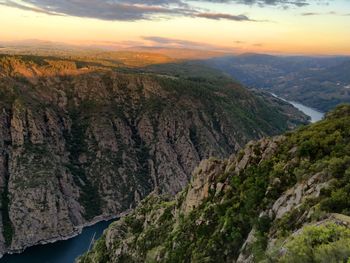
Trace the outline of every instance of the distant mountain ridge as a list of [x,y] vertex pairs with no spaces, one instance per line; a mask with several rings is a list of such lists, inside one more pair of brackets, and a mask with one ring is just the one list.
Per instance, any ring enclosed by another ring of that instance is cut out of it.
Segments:
[[189,65],[194,67],[206,65],[222,71],[234,79],[249,87],[265,89],[285,99],[298,102],[322,112],[328,111],[339,104],[350,102],[350,57],[342,56],[317,57],[299,56],[283,56],[249,53],[238,55],[223,51],[215,51],[200,49],[138,46],[125,48],[119,47],[106,47],[95,45],[85,45],[81,46],[35,40],[26,41],[3,44],[5,46],[0,50],[5,54],[44,56],[54,56],[78,61],[98,64],[102,66],[131,70],[130,68],[142,71],[154,70],[163,71],[162,67],[170,69],[172,65],[181,68],[183,64],[192,72]]
[[347,87],[350,83],[350,57],[310,57],[296,56],[287,57],[258,54],[245,54],[236,56],[216,58],[208,60],[208,64],[223,71],[247,86],[265,89],[278,95],[286,99],[299,102],[308,106],[319,110],[325,112],[333,108],[338,104],[350,102],[350,91]]

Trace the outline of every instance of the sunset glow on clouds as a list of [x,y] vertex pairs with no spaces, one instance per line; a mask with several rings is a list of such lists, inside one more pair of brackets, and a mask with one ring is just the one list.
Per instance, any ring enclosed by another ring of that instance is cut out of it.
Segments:
[[142,1],[138,0],[63,0],[59,1],[49,0],[0,0],[0,40],[40,39],[90,45],[94,44],[113,45],[117,47],[138,46],[158,46],[215,49],[239,52],[258,52],[306,54],[350,54],[350,1],[344,0],[237,0],[213,0],[201,1],[171,0],[167,1],[155,0]]

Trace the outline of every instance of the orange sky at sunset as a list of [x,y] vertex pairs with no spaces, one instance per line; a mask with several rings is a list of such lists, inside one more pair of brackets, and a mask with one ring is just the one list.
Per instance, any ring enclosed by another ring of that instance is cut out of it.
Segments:
[[222,1],[190,1],[172,0],[168,1],[150,0],[147,5],[138,0],[103,1],[87,0],[79,6],[79,1],[60,1],[61,5],[49,0],[32,1],[0,1],[0,41],[7,41],[35,39],[64,42],[76,44],[106,46],[118,48],[137,46],[154,46],[219,50],[234,52],[257,52],[295,54],[312,54],[319,55],[350,54],[350,1],[325,1],[321,0],[309,1],[304,0],[292,1],[277,0],[270,4],[266,4],[267,0],[246,1],[242,0]]

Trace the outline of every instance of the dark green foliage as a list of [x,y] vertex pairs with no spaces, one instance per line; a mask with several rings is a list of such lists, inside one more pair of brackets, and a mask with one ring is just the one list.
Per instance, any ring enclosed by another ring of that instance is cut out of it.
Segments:
[[137,234],[141,232],[143,229],[143,223],[142,221],[135,218],[131,216],[127,216],[126,215],[125,220],[126,225],[132,229],[133,234]]
[[149,174],[150,173],[149,169],[149,164],[148,162],[150,158],[150,155],[149,150],[146,144],[142,139],[138,133],[138,131],[134,125],[130,125],[130,126],[132,133],[131,139],[135,142],[136,155],[136,159],[140,165],[138,171],[136,175],[136,184],[142,186],[146,191],[148,193],[152,191],[152,186]]
[[[98,188],[87,178],[85,170],[83,166],[79,161],[79,157],[81,153],[87,153],[87,148],[85,140],[85,133],[88,125],[86,119],[82,119],[78,109],[74,107],[71,111],[70,115],[72,122],[71,130],[70,134],[65,135],[67,142],[67,147],[70,154],[69,156],[70,162],[67,167],[72,174],[75,182],[82,190],[79,200],[83,205],[85,209],[85,213],[84,215],[87,220],[94,218],[96,216],[101,214],[101,199],[98,192]],[[92,107],[89,103],[83,103],[81,107],[84,111],[88,113],[88,109]]]
[[3,230],[3,234],[5,241],[6,246],[10,246],[11,244],[14,233],[12,223],[9,216],[9,201],[10,203],[8,189],[8,184],[6,181],[6,184],[1,195],[1,202],[2,206],[1,208],[2,218]]
[[196,151],[199,155],[200,158],[201,156],[200,145],[200,141],[198,136],[196,127],[195,126],[191,126],[189,132],[189,136],[191,141],[193,145],[196,150]]
[[109,257],[107,248],[105,244],[106,238],[105,240],[105,235],[102,235],[99,240],[98,239],[94,245],[94,247],[98,253],[94,253],[94,260],[92,260],[89,256],[91,255],[88,253],[86,254],[81,257],[80,260],[81,263],[85,263],[102,262],[108,262],[110,261],[110,257]]
[[[207,115],[211,117],[211,127],[222,133],[221,127],[223,123],[222,121],[224,117],[229,116],[236,120],[235,127],[239,126],[245,136],[253,137],[256,136],[255,131],[257,127],[266,133],[277,134],[288,129],[287,122],[287,117],[282,115],[273,107],[260,98],[251,101],[252,94],[238,84],[226,78],[219,80],[210,80],[198,82],[183,78],[174,79],[168,78],[160,78],[159,76],[158,81],[164,89],[171,93],[173,97],[179,98],[184,97],[195,100],[200,99],[202,105],[206,105],[203,110]],[[231,125],[226,125],[225,129],[232,129]],[[224,147],[225,143],[224,141],[220,143]],[[237,101],[233,105],[232,101]],[[245,110],[249,108],[252,110]]]
[[13,91],[6,90],[8,89],[4,87],[0,87],[0,100],[1,104],[4,104],[4,106],[10,107],[10,105],[12,105],[16,98],[16,93],[15,95]]
[[300,145],[299,150],[299,156],[302,157],[308,157],[312,158],[316,157],[317,153],[319,149],[319,146],[316,141],[312,140],[307,140],[309,141],[305,141]]
[[327,190],[323,191],[324,198],[321,203],[321,208],[326,211],[341,213],[348,215],[350,215],[350,170],[347,170],[346,175],[342,178],[335,181],[333,183]]
[[291,238],[285,245],[288,252],[281,256],[275,255],[271,257],[272,262],[298,263],[301,262],[309,263],[320,262],[348,262],[350,255],[350,230],[346,227],[328,223],[329,224],[318,226],[308,226],[304,228],[302,233]]

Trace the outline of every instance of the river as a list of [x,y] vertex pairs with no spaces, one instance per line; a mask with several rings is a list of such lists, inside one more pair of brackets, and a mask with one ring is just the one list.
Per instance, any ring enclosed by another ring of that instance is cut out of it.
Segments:
[[49,244],[39,245],[26,249],[23,253],[10,255],[5,255],[1,260],[0,258],[0,263],[73,263],[76,258],[81,255],[88,250],[91,241],[95,234],[95,239],[99,238],[102,234],[104,230],[108,227],[113,220],[109,221],[104,221],[83,229],[82,233],[77,236],[70,239]]
[[274,97],[278,98],[291,104],[298,109],[311,118],[311,122],[314,123],[318,121],[322,120],[325,114],[321,112],[309,107],[304,105],[297,102],[291,101],[286,100],[280,97],[275,94],[271,93]]

